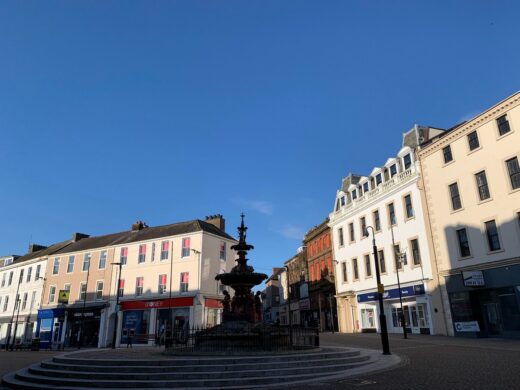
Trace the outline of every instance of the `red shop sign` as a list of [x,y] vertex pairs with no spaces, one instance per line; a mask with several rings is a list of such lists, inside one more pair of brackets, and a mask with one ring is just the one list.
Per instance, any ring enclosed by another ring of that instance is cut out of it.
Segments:
[[159,300],[154,300],[142,301],[144,300],[136,301],[127,301],[121,302],[121,309],[124,310],[147,309],[154,308],[184,307],[193,306],[193,297],[182,297],[178,298],[175,298]]
[[206,298],[205,301],[205,307],[214,308],[222,308],[221,301],[219,300],[210,298]]

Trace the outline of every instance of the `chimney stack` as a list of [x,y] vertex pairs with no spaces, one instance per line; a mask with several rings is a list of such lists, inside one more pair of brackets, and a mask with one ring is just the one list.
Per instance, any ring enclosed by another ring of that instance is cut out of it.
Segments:
[[72,236],[72,242],[76,242],[84,238],[86,238],[90,237],[90,235],[77,232],[74,232]]
[[140,220],[137,220],[131,227],[131,231],[139,231],[145,228],[148,228],[148,225],[144,222]]
[[215,226],[220,229],[220,230],[225,231],[225,220],[221,214],[218,214],[214,215],[206,216],[205,222],[206,222]]
[[30,244],[29,247],[28,253],[30,254],[47,248],[47,246],[45,246],[37,244]]

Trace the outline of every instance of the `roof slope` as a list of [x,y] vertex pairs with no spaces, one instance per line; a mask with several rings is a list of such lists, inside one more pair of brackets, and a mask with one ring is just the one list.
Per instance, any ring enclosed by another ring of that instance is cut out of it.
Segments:
[[108,246],[119,245],[141,241],[149,240],[158,238],[203,231],[228,239],[236,241],[233,237],[211,224],[200,220],[193,220],[174,224],[152,227],[148,227],[135,231],[127,231],[100,236],[96,236],[84,238],[61,249],[56,253],[65,253],[74,252],[98,248]]
[[14,260],[12,264],[17,264],[33,259],[41,257],[50,255],[56,253],[61,250],[62,250],[74,242],[71,240],[67,240],[62,242],[54,244],[44,249],[23,255]]

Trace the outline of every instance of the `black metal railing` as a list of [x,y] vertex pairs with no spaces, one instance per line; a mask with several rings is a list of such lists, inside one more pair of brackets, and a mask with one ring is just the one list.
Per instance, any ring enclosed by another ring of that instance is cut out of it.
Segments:
[[238,327],[229,324],[219,325],[210,328],[192,327],[173,328],[173,332],[167,332],[165,341],[166,351],[174,353],[198,353],[219,352],[226,353],[239,352],[286,351],[319,347],[319,333],[318,328],[278,326],[245,324],[241,323]]

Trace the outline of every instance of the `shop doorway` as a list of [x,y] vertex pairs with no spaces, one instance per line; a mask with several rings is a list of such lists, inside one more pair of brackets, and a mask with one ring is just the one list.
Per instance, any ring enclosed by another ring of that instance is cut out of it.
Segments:
[[484,320],[487,330],[488,336],[496,336],[502,334],[502,323],[499,303],[495,302],[483,303],[483,312]]
[[401,311],[400,304],[396,303],[392,304],[392,321],[391,328],[393,333],[403,333],[401,315],[404,314],[403,318],[405,327],[407,333],[420,334],[430,334],[429,323],[426,304],[413,302],[408,302],[403,305],[403,311]]

